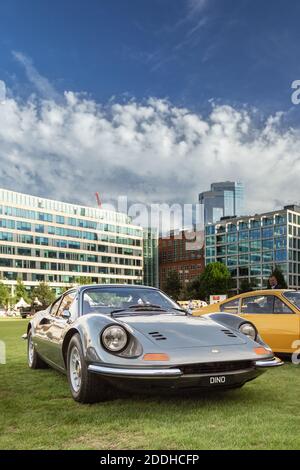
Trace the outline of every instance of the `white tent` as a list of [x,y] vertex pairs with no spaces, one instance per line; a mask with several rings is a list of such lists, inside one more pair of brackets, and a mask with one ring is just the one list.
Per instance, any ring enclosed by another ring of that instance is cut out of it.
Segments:
[[20,300],[19,300],[15,306],[15,308],[19,309],[22,308],[26,308],[30,307],[30,303],[29,305],[23,298],[22,296]]

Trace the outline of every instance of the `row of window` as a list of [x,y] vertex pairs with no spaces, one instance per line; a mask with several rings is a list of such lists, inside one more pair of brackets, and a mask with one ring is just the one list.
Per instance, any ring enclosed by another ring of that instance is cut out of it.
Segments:
[[5,206],[0,206],[0,214],[20,218],[28,219],[37,220],[45,222],[55,222],[59,224],[63,224],[78,227],[89,229],[119,233],[127,235],[136,236],[140,237],[142,232],[141,233],[141,229],[120,226],[106,223],[102,223],[81,219],[71,217],[67,217],[59,215],[54,216],[54,215],[47,213],[29,210],[21,209],[13,207]]
[[258,229],[237,233],[230,233],[214,236],[207,236],[205,240],[206,246],[214,246],[215,244],[220,245],[218,244],[235,243],[251,240],[270,239],[274,237],[286,237],[287,233],[287,229],[285,225],[273,228],[265,228],[261,230],[256,230]]
[[[274,225],[281,225],[286,224],[287,220],[285,215],[276,215],[274,218],[273,216],[267,217],[263,217],[260,219],[252,219],[248,221],[240,221],[237,223],[229,223],[226,225],[206,225],[205,230],[206,235],[213,235],[217,233],[234,232],[246,230],[268,226]],[[298,224],[300,225],[300,216],[294,220],[299,220]],[[293,220],[289,220],[290,223]]]
[[287,249],[287,242],[286,238],[278,238],[276,239],[272,239],[260,241],[260,240],[250,242],[244,241],[238,244],[234,244],[222,245],[216,247],[210,246],[206,248],[206,257],[230,255],[233,254],[242,253],[257,252],[261,251]]
[[260,253],[243,254],[238,256],[234,256],[220,257],[219,256],[215,257],[206,257],[206,263],[216,262],[215,261],[223,263],[229,266],[236,265],[246,265],[250,263],[271,262],[271,261],[282,262],[287,261],[287,250],[276,250],[275,252],[271,251]]
[[[33,282],[44,282],[51,283],[55,282],[60,283],[65,283],[69,285],[77,283],[77,276],[70,275],[48,274],[24,273],[15,272],[11,271],[6,271],[2,273],[4,280],[15,281],[20,278],[24,281]],[[140,277],[134,280],[128,279],[124,277],[116,278],[107,278],[103,279],[102,277],[94,276],[89,277],[91,283],[102,284],[100,283],[113,284],[139,284],[142,282]]]
[[55,263],[41,262],[21,260],[14,260],[10,259],[0,258],[0,267],[4,267],[14,269],[37,269],[51,271],[73,272],[80,273],[90,273],[109,274],[131,276],[137,276],[141,275],[141,270],[135,269],[109,267],[107,266],[100,266],[82,265],[59,263]]
[[[31,244],[49,246],[54,246],[62,248],[77,249],[92,251],[97,251],[97,246],[99,251],[103,251],[99,248],[102,246],[90,243],[83,243],[75,241],[70,241],[37,236],[16,234],[8,232],[0,232],[0,240],[4,241]],[[101,241],[118,244],[134,246],[141,246],[141,240],[125,238],[115,237],[110,237],[106,239]]]
[[76,230],[63,227],[46,226],[39,224],[32,224],[28,222],[22,221],[17,221],[6,219],[0,219],[0,228],[13,229],[25,231],[55,235],[66,237],[79,238],[83,239],[104,241],[110,239],[115,239],[119,237],[117,237],[105,234],[90,232]]

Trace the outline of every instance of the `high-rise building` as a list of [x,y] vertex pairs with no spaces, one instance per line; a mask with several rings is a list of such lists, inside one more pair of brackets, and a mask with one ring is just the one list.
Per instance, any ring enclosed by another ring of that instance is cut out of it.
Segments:
[[206,264],[217,261],[225,264],[230,271],[234,281],[234,289],[238,292],[243,281],[248,281],[255,289],[266,288],[268,284],[268,279],[275,267],[280,268],[289,287],[298,289],[300,285],[300,206],[286,206],[282,210],[270,212],[252,216],[232,218],[226,218],[214,224],[207,225],[205,229],[205,260]]
[[187,230],[183,230],[178,233],[172,232],[168,238],[161,237],[159,240],[159,283],[161,288],[163,289],[167,278],[170,271],[176,271],[179,275],[183,287],[187,285],[190,281],[202,273],[204,269],[203,232],[195,232]]
[[158,251],[158,230],[153,228],[146,228],[143,232],[144,236],[143,245],[144,271],[143,284],[148,286],[157,287],[159,286],[159,274]]
[[204,220],[204,224],[214,223],[221,219],[224,216],[240,216],[244,214],[244,187],[242,183],[226,181],[228,182],[222,182],[212,183],[210,191],[206,191],[199,194],[199,203],[203,206]]
[[117,283],[140,284],[143,280],[143,229],[132,224],[127,214],[120,213],[103,209],[81,206],[0,189],[0,276],[5,283],[13,287],[19,277],[27,287],[34,286],[42,281],[48,282],[50,286],[59,288],[75,283],[78,277],[85,277],[92,283]]

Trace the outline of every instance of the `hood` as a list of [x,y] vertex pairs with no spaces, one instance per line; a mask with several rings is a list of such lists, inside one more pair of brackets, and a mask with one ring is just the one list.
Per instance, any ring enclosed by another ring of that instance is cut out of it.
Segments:
[[149,340],[157,346],[161,347],[165,350],[199,347],[222,346],[242,345],[247,343],[247,339],[236,332],[229,329],[209,319],[201,317],[195,317],[173,314],[146,315],[141,315],[127,316],[117,320],[128,325],[133,329],[141,333]]

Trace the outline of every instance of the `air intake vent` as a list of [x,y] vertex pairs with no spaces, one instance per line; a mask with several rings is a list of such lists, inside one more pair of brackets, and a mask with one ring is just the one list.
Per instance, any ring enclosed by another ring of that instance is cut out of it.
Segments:
[[166,340],[167,338],[163,335],[158,332],[149,332],[149,335],[154,339],[158,341],[162,340]]
[[232,331],[228,330],[223,329],[225,330],[221,330],[225,335],[226,333],[226,336],[233,338],[235,338],[237,337]]

